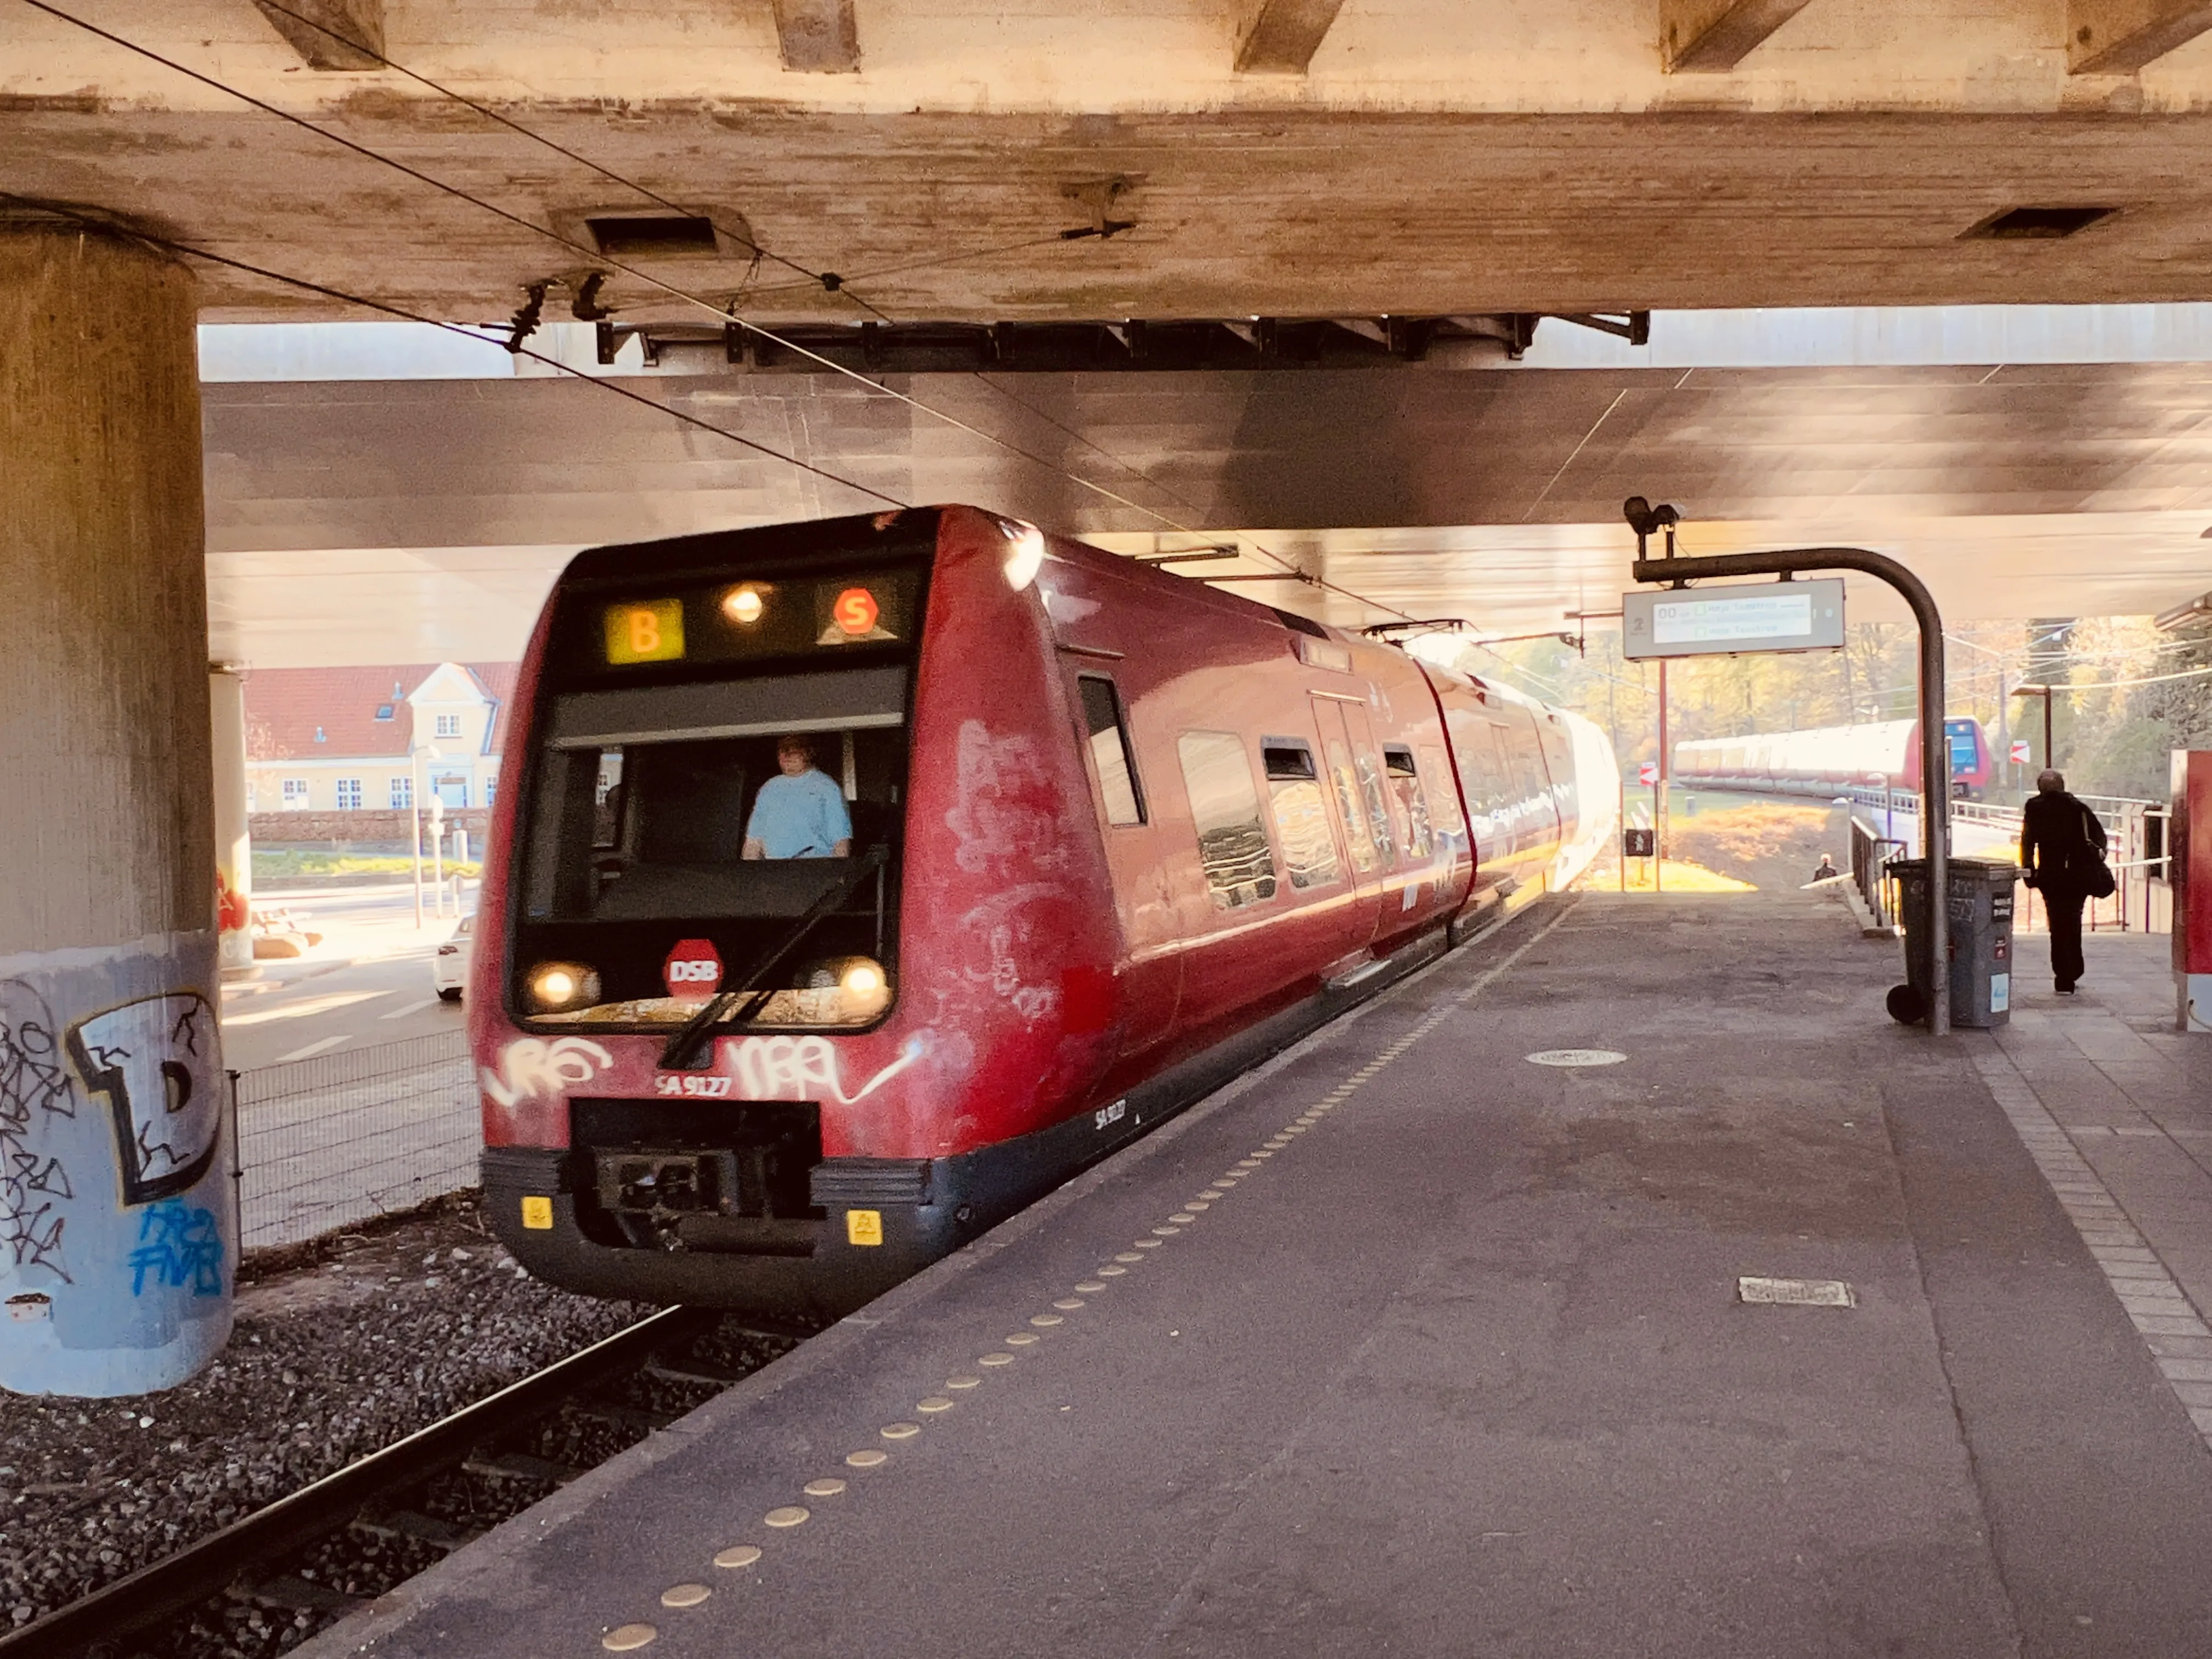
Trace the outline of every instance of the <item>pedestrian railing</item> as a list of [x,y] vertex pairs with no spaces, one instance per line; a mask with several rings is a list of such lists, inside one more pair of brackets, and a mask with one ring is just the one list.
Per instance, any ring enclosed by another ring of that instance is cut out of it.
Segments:
[[1850,821],[1851,878],[1876,927],[1894,927],[1899,914],[1895,878],[1889,872],[1890,862],[1905,855],[1905,845],[1901,840],[1884,836],[1855,813]]
[[453,1031],[231,1073],[234,1164],[241,1250],[295,1243],[382,1214],[404,1210],[476,1182],[482,1142],[478,1100],[465,1033]]

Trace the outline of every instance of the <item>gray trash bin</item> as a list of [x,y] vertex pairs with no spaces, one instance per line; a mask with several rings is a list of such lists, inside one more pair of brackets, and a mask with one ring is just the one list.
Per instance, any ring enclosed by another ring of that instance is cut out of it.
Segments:
[[[1951,1024],[1957,1027],[1987,1029],[2006,1025],[2009,1021],[2014,886],[2022,872],[2010,862],[1953,858],[1948,864],[1948,907]],[[1899,879],[1908,983],[1890,992],[1889,1011],[1902,1022],[1918,1023],[1926,1018],[1932,980],[1929,949],[1929,887],[1925,859],[1893,860],[1888,867]]]

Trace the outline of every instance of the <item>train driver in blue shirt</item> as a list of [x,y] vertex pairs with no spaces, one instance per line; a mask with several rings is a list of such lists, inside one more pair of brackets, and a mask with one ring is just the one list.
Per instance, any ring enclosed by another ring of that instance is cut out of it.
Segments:
[[841,787],[815,766],[815,745],[806,736],[791,734],[779,739],[777,752],[781,775],[767,780],[759,789],[745,829],[741,856],[745,860],[849,857],[852,851],[852,825]]

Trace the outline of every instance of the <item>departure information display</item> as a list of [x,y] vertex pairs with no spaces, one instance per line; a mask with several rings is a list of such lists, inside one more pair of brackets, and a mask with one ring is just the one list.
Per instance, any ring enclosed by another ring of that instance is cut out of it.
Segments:
[[1641,591],[1623,596],[1623,652],[1630,659],[1835,649],[1843,644],[1844,582],[1838,577],[1682,590]]

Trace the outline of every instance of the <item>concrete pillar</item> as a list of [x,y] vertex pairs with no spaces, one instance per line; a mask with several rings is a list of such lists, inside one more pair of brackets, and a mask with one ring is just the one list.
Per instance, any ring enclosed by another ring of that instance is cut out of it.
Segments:
[[209,675],[213,778],[213,828],[216,860],[219,964],[224,975],[251,970],[255,964],[250,922],[252,878],[243,680],[239,674],[223,665],[211,665]]
[[235,1255],[218,1029],[200,433],[191,281],[185,269],[132,242],[20,216],[0,222],[0,1386],[20,1392],[112,1396],[170,1387],[198,1370],[228,1339]]

